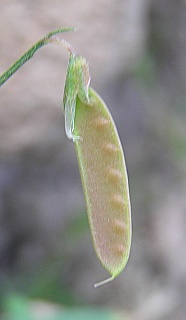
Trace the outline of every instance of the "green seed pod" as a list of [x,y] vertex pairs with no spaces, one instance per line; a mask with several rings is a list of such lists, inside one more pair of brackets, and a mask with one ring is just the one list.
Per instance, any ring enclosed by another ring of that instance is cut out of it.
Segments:
[[95,91],[89,88],[89,104],[84,103],[77,96],[73,135],[83,138],[80,140],[75,140],[75,145],[86,202],[87,211],[93,242],[95,250],[100,261],[107,271],[111,274],[110,278],[95,285],[96,286],[103,284],[114,279],[124,268],[128,260],[131,242],[131,213],[127,172],[122,148],[115,124],[107,107],[103,101]]

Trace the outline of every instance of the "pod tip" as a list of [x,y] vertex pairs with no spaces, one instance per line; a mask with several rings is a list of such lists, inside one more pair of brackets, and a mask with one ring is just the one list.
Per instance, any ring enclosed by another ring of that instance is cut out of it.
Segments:
[[105,284],[113,280],[115,278],[113,276],[105,280],[99,282],[95,284],[94,283],[94,288],[96,288]]

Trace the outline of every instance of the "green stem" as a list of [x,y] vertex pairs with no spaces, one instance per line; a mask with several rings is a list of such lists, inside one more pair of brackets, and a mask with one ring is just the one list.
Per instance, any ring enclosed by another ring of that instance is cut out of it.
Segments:
[[41,39],[35,44],[25,53],[13,64],[0,76],[0,88],[16,71],[30,59],[31,59],[36,51],[43,46],[50,42],[51,42],[51,37],[56,34],[69,31],[74,30],[74,28],[70,28],[66,27],[68,28],[62,28],[55,30],[51,31],[51,32]]

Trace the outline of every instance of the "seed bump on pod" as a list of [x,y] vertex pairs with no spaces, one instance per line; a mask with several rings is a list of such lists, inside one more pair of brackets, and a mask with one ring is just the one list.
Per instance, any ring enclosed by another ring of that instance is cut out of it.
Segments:
[[119,243],[117,244],[113,247],[114,251],[115,254],[118,255],[123,255],[125,251],[125,246],[123,244]]
[[111,199],[113,205],[117,207],[118,209],[121,208],[123,209],[124,205],[125,207],[125,202],[122,195],[120,194],[114,194]]
[[103,149],[108,153],[106,154],[114,152],[119,152],[120,151],[119,148],[112,143],[104,143],[103,145]]
[[113,227],[117,233],[123,233],[125,231],[126,227],[126,226],[125,222],[122,221],[118,219],[115,219],[113,222]]
[[118,182],[118,180],[122,179],[122,173],[119,169],[109,168],[111,167],[107,168],[107,173],[110,178],[114,181]]
[[99,117],[95,119],[94,118],[93,122],[96,128],[99,129],[103,129],[103,127],[109,124],[109,120],[103,117]]

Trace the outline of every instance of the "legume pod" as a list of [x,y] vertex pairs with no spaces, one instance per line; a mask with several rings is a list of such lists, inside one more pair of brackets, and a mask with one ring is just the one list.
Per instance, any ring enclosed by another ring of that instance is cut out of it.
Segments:
[[108,108],[100,97],[93,89],[89,88],[89,104],[85,104],[77,97],[73,135],[83,138],[75,140],[75,145],[86,202],[87,212],[95,251],[102,264],[111,275],[109,279],[102,281],[94,286],[105,283],[115,278],[124,268],[128,260],[131,243],[131,213],[127,173],[123,151],[116,127]]

